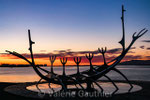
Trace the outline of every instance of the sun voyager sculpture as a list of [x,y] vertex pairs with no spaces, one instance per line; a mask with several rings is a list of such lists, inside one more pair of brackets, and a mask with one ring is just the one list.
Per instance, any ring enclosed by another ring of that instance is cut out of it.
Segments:
[[[106,62],[105,57],[105,53],[107,52],[107,48],[98,48],[99,53],[101,53],[103,57],[104,61],[104,64],[100,66],[93,66],[92,64],[92,60],[94,56],[93,53],[90,53],[86,55],[86,57],[88,60],[90,64],[90,68],[88,70],[82,71],[79,70],[80,64],[80,63],[82,59],[81,57],[74,57],[74,61],[76,64],[77,68],[77,72],[74,74],[67,75],[65,71],[65,66],[67,62],[67,57],[60,58],[60,60],[63,66],[63,74],[61,75],[54,72],[53,67],[53,63],[55,62],[56,58],[55,54],[50,56],[51,67],[51,71],[49,71],[35,64],[33,51],[32,49],[32,45],[36,43],[32,41],[31,38],[30,30],[28,30],[29,40],[29,48],[30,54],[32,61],[28,60],[27,58],[20,54],[14,51],[13,52],[6,50],[8,53],[18,57],[24,60],[30,64],[33,68],[34,70],[41,79],[39,81],[36,86],[37,86],[38,89],[38,84],[40,84],[42,80],[45,80],[46,83],[48,83],[49,87],[53,92],[52,94],[54,94],[59,91],[56,91],[51,87],[51,84],[57,84],[61,86],[61,90],[60,91],[64,91],[66,92],[72,89],[68,88],[69,85],[73,85],[77,88],[73,88],[72,91],[77,91],[81,90],[89,92],[90,91],[97,91],[94,87],[93,83],[94,84],[100,89],[102,94],[103,92],[103,87],[98,83],[101,81],[97,81],[102,77],[105,77],[112,83],[115,88],[115,91],[112,91],[112,95],[114,95],[119,89],[115,83],[110,77],[105,74],[109,73],[112,70],[118,73],[122,76],[124,77],[124,78],[130,86],[129,90],[127,91],[129,92],[132,90],[133,86],[126,76],[116,68],[115,68],[125,56],[128,52],[137,39],[138,39],[145,34],[148,30],[145,29],[145,28],[140,31],[137,33],[135,32],[132,36],[132,40],[128,47],[125,47],[125,38],[124,19],[124,15],[125,9],[124,11],[124,7],[122,4],[122,14],[121,18],[122,24],[122,31],[123,35],[121,41],[118,43],[120,43],[122,47],[122,51],[120,55],[114,59],[109,62]],[[43,72],[47,73],[46,74],[46,75],[42,73]],[[84,87],[83,85],[84,83]]]

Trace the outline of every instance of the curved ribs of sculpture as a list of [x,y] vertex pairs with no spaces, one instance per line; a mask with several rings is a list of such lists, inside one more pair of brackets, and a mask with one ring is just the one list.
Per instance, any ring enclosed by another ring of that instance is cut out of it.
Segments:
[[[56,58],[56,56],[52,56],[50,57],[51,67],[51,71],[46,70],[42,68],[39,66],[35,65],[33,53],[32,46],[34,43],[31,39],[30,30],[28,30],[29,40],[29,49],[32,61],[30,61],[27,59],[22,55],[16,52],[7,51],[7,52],[20,58],[25,60],[26,61],[32,66],[35,71],[41,78],[39,82],[43,79],[47,81],[49,83],[49,87],[53,90],[53,92],[55,91],[51,88],[50,83],[58,84],[62,86],[62,90],[67,91],[67,85],[74,85],[78,88],[76,85],[77,84],[84,90],[92,90],[93,86],[92,88],[93,83],[97,85],[101,90],[102,93],[103,91],[103,89],[97,82],[98,79],[104,76],[105,77],[113,84],[116,89],[113,93],[117,92],[118,88],[113,80],[112,80],[107,76],[106,75],[109,71],[113,70],[123,76],[130,85],[132,87],[128,90],[130,91],[131,90],[133,86],[132,85],[125,75],[115,68],[116,65],[120,63],[120,62],[125,56],[130,49],[131,47],[137,39],[144,35],[148,30],[144,29],[146,28],[142,29],[136,36],[136,32],[133,34],[131,43],[129,45],[126,49],[125,44],[125,36],[124,19],[124,8],[122,5],[122,16],[121,18],[122,22],[123,36],[120,42],[119,42],[122,46],[122,53],[117,57],[111,61],[107,63],[105,57],[105,53],[107,52],[107,48],[103,49],[103,48],[97,50],[102,54],[104,60],[104,64],[102,66],[98,66],[94,67],[92,64],[92,58],[95,56],[91,53],[89,53],[86,57],[89,61],[90,65],[90,69],[80,72],[79,69],[79,65],[81,61],[81,58],[74,58],[74,60],[77,66],[77,72],[76,74],[66,75],[65,70],[65,65],[67,62],[67,58],[64,58],[60,59],[61,62],[63,66],[63,74],[61,75],[54,73],[53,68],[53,64]],[[48,74],[46,76],[41,73],[41,71],[43,71]],[[86,83],[86,88],[82,86],[82,83]],[[112,62],[112,64],[108,64],[111,62]]]

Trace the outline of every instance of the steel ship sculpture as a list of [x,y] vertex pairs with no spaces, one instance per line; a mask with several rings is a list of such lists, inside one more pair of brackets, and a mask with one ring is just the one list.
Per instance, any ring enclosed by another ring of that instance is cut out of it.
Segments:
[[[14,51],[13,52],[6,50],[8,53],[18,57],[24,60],[30,64],[33,68],[34,70],[41,79],[39,81],[36,86],[37,86],[38,89],[38,84],[40,84],[42,80],[45,80],[46,83],[48,83],[49,87],[53,92],[53,93],[57,92],[51,87],[51,84],[57,84],[61,86],[62,87],[61,91],[67,91],[69,90],[68,86],[71,85],[75,85],[75,90],[79,90],[90,91],[96,90],[93,85],[94,83],[103,93],[103,87],[100,85],[98,80],[102,77],[106,77],[114,86],[115,87],[115,91],[112,91],[112,94],[115,94],[119,89],[115,83],[110,77],[105,74],[109,73],[112,70],[118,73],[129,83],[130,87],[128,91],[129,92],[131,91],[133,87],[131,83],[125,75],[115,67],[118,65],[128,52],[131,48],[135,41],[145,34],[148,30],[145,29],[145,28],[140,31],[137,33],[135,32],[132,36],[132,40],[128,47],[125,47],[125,36],[124,19],[124,15],[125,9],[124,11],[124,7],[122,4],[122,14],[121,18],[122,24],[122,31],[123,35],[121,41],[118,43],[120,43],[122,47],[122,51],[120,55],[114,59],[109,62],[106,62],[105,55],[106,51],[107,53],[107,48],[98,48],[99,53],[101,53],[103,57],[104,63],[103,65],[99,66],[93,66],[92,61],[94,54],[92,53],[86,54],[86,58],[87,58],[90,64],[90,68],[88,70],[82,71],[79,70],[80,65],[82,58],[80,57],[74,57],[74,62],[75,62],[77,67],[77,71],[75,74],[67,75],[65,71],[67,61],[67,57],[60,58],[60,62],[62,63],[63,67],[63,71],[62,75],[54,72],[53,65],[56,59],[56,55],[50,56],[51,67],[51,71],[46,70],[35,64],[34,56],[32,46],[32,45],[36,43],[32,41],[31,37],[30,30],[28,30],[29,42],[29,48],[30,54],[32,61],[29,61],[27,58],[20,54]],[[82,85],[86,83],[86,87]],[[42,73],[43,72],[47,73],[46,74],[46,75]]]

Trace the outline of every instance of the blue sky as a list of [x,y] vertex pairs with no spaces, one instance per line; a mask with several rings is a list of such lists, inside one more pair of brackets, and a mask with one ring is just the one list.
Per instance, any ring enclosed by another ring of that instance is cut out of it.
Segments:
[[[121,5],[124,4],[126,10],[125,15],[126,40],[128,45],[132,38],[132,34],[136,31],[138,31],[145,27],[150,31],[150,0],[0,0],[0,38],[1,36],[0,42],[1,48],[0,52],[4,52],[7,49],[12,50],[16,50],[20,52],[28,52],[28,43],[27,30],[31,28],[32,38],[37,43],[34,47],[36,53],[41,52],[39,51],[44,50],[47,52],[51,52],[54,50],[59,50],[72,49],[73,51],[90,50],[95,50],[99,47],[103,47],[106,46],[111,49],[111,48],[122,47],[118,43],[122,36],[121,21],[120,16],[121,18]],[[148,47],[150,45],[142,42],[139,42],[142,40],[150,40],[150,35],[148,31],[148,33],[134,46],[140,46],[144,44]]]

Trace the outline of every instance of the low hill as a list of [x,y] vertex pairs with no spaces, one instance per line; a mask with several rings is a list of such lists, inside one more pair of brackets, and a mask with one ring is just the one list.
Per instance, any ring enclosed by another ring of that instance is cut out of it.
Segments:
[[120,65],[150,65],[150,60],[130,60],[132,61],[128,61],[120,63]]

